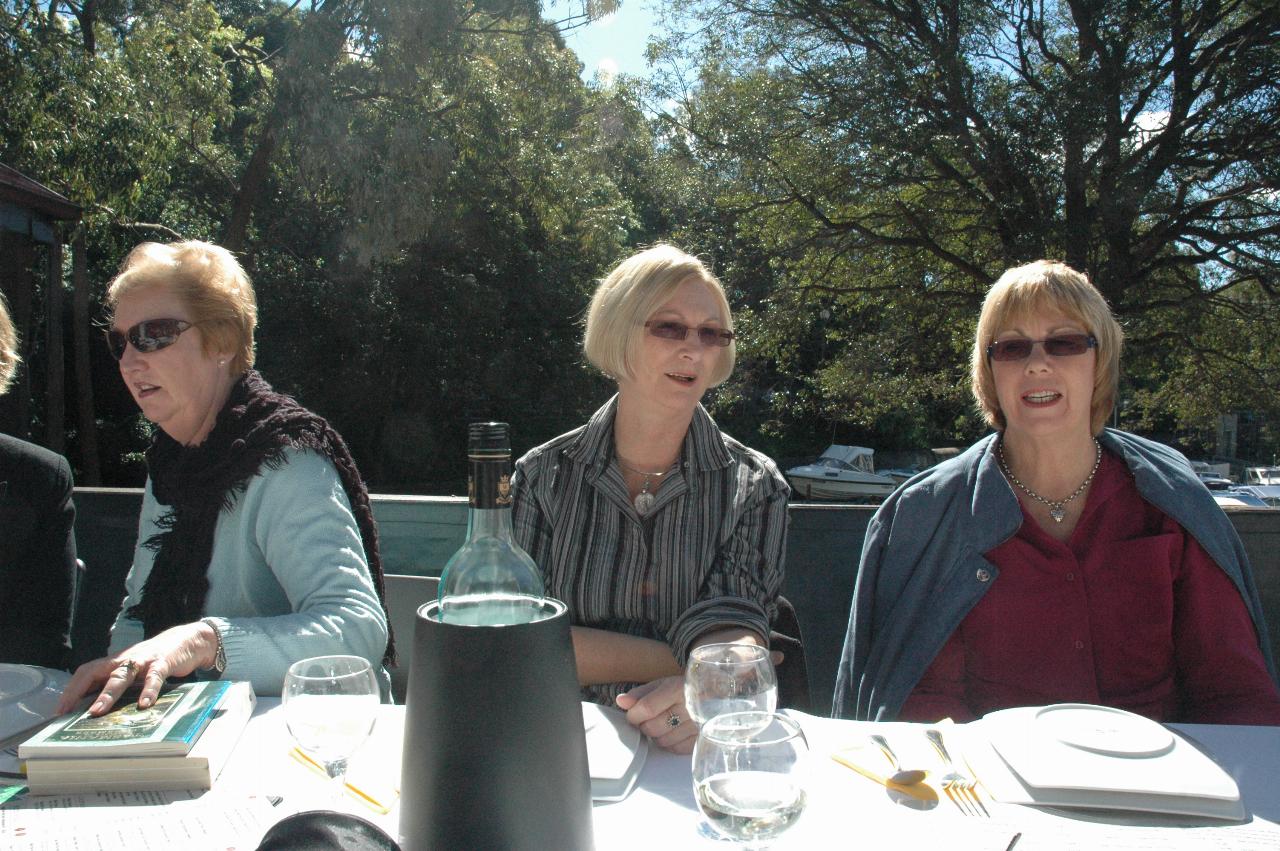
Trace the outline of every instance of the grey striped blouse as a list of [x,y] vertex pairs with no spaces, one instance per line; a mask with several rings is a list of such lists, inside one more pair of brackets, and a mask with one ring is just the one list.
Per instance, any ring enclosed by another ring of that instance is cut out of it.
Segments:
[[[743,626],[767,638],[783,580],[789,487],[770,459],[721,433],[701,405],[696,409],[676,469],[662,479],[652,510],[643,518],[635,511],[614,456],[613,425],[617,400],[616,395],[581,427],[527,452],[516,464],[512,481],[514,536],[541,568],[548,594],[566,603],[574,624],[666,641],[682,666],[696,638],[710,630]],[[584,688],[584,698],[608,704],[636,683],[614,683]]]

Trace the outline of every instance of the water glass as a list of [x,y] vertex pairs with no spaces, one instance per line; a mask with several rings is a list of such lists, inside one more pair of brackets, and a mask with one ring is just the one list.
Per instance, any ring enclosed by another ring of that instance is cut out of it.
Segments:
[[737,842],[750,849],[764,849],[797,822],[806,804],[804,777],[808,755],[807,743],[799,724],[786,715],[755,711],[718,715],[705,722],[700,730],[693,754],[693,778],[696,803],[715,835]]
[[717,715],[746,711],[775,712],[778,704],[776,675],[767,649],[751,644],[722,643],[698,646],[690,653],[685,675],[685,703],[692,719],[701,725]]
[[376,718],[380,695],[377,679],[368,660],[357,656],[335,655],[305,659],[292,664],[283,680],[282,699],[286,724],[298,747],[322,767],[333,782],[335,800],[340,800],[345,787],[345,775],[349,759],[371,734]]

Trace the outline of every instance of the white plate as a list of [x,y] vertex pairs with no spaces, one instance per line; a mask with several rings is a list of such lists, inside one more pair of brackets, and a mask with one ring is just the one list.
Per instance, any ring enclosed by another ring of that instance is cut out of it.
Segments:
[[0,663],[0,740],[53,716],[59,697],[71,677],[67,672],[39,667],[4,663]]
[[1042,708],[1035,715],[1034,732],[1073,747],[1109,756],[1140,757],[1154,757],[1168,752],[1174,746],[1174,737],[1170,731],[1150,719],[1116,708],[1083,704],[1059,704]]

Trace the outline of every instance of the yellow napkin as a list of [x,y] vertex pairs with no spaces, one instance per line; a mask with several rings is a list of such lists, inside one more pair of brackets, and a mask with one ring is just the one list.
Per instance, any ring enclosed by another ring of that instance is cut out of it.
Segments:
[[845,747],[831,753],[832,759],[892,791],[923,801],[938,801],[937,792],[930,786],[923,782],[909,786],[893,782],[882,772],[888,772],[891,766],[883,752],[876,746],[869,742]]

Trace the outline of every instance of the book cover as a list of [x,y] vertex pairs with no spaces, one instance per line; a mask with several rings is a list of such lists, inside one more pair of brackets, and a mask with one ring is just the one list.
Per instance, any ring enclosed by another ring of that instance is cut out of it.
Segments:
[[184,789],[210,789],[233,752],[254,710],[257,699],[249,682],[224,682],[220,701],[209,711],[209,721],[188,753],[175,755],[121,755],[99,751],[88,757],[38,757],[25,761],[27,781],[32,795],[114,791],[158,791]]
[[19,746],[19,759],[82,756],[183,755],[190,751],[230,685],[227,680],[184,683],[162,692],[152,706],[141,710],[136,703],[136,693],[126,694],[112,711],[96,717],[85,711],[64,721],[52,724]]

